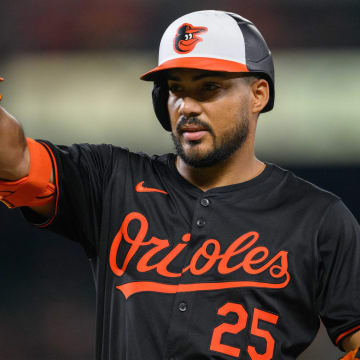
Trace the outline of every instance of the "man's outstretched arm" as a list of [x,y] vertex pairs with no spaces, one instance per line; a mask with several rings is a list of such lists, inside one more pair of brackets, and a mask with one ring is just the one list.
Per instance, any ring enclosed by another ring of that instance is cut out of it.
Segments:
[[[7,201],[7,195],[14,191],[14,187],[19,180],[24,179],[30,174],[31,158],[24,131],[20,123],[3,108],[0,105],[0,177],[3,185],[0,184],[0,199]],[[51,199],[44,204],[34,206],[30,203],[23,206],[29,205],[32,209],[44,217],[48,217],[52,214],[55,203],[55,199]],[[53,176],[51,171],[48,181],[53,184]],[[7,184],[4,183],[7,182],[12,186],[7,192]],[[19,184],[19,192],[21,188]]]

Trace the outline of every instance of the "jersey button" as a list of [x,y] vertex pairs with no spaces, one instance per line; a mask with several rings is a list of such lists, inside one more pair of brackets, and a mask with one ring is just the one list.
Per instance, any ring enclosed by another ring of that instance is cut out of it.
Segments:
[[202,227],[206,224],[206,222],[203,218],[199,218],[196,222],[196,225],[201,228]]
[[203,198],[200,203],[201,203],[201,205],[205,207],[209,206],[210,202],[209,199],[205,198]]
[[179,305],[179,309],[181,312],[185,312],[186,311],[188,307],[186,302],[181,302]]

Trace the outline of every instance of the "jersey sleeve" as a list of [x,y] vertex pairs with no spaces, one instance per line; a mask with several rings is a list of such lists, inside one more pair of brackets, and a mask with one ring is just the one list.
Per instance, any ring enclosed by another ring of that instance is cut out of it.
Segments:
[[320,316],[324,324],[333,343],[341,348],[341,341],[348,335],[360,330],[360,231],[358,222],[342,202],[338,200],[329,207],[327,212],[323,215],[323,219],[318,234],[318,304]]
[[21,208],[25,218],[41,228],[45,228],[64,236],[81,244],[89,255],[97,251],[99,234],[102,214],[103,190],[108,180],[111,166],[113,147],[110,145],[98,145],[80,144],[69,146],[57,146],[45,141],[39,141],[47,148],[52,159],[56,189],[56,205],[53,215],[48,219],[41,218],[28,208]]

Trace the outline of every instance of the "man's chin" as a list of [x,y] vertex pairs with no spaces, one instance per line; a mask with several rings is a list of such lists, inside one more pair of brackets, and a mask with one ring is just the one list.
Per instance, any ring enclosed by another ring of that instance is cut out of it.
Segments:
[[213,147],[208,144],[205,144],[204,141],[199,140],[197,141],[186,142],[182,144],[182,151],[186,156],[194,158],[199,158],[199,159],[207,157],[208,155],[214,151]]
[[214,148],[208,144],[203,139],[195,141],[187,142],[182,139],[181,143],[176,137],[172,136],[173,141],[178,155],[182,160],[186,164],[193,167],[200,168],[208,167],[213,165],[218,162],[214,158]]
[[218,161],[213,157],[211,153],[204,153],[206,154],[200,153],[202,154],[191,152],[178,152],[179,157],[183,160],[183,162],[190,166],[197,168],[202,168],[209,167],[215,165]]

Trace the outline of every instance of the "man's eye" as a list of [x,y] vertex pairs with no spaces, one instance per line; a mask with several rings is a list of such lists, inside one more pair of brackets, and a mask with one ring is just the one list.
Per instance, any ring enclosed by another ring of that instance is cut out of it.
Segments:
[[218,89],[219,89],[219,85],[214,83],[207,83],[205,84],[204,85],[204,89],[207,91],[214,91]]
[[175,85],[176,84],[172,85],[169,85],[169,90],[174,93],[181,91],[181,87],[179,85]]

